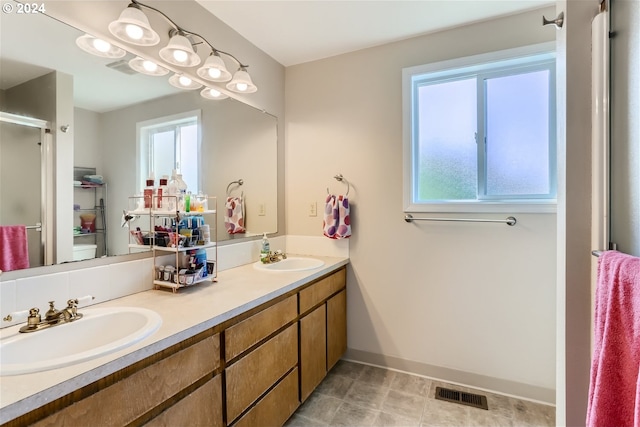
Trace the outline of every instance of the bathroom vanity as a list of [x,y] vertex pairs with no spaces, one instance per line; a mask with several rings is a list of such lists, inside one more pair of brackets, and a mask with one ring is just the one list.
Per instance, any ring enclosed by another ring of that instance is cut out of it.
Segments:
[[155,334],[131,347],[99,358],[63,368],[31,374],[1,377],[2,426],[92,425],[207,426],[231,426],[282,425],[320,382],[346,349],[346,259],[321,257],[325,265],[313,270],[290,272],[273,272],[257,270],[251,264],[219,272],[219,282],[186,289],[179,294],[157,291],[143,292],[97,305],[104,307],[135,306],[154,310],[162,316],[163,324]]

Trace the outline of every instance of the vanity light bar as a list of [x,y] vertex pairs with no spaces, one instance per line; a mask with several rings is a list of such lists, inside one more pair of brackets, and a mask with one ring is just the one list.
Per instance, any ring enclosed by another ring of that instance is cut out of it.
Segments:
[[[117,38],[127,43],[145,46],[152,46],[159,43],[159,37],[150,25],[148,19],[142,10],[143,7],[159,14],[167,20],[173,28],[169,32],[170,40],[168,44],[159,51],[160,57],[169,64],[181,67],[193,67],[201,64],[201,57],[196,53],[194,36],[203,41],[211,50],[211,54],[202,66],[197,71],[198,76],[206,80],[217,82],[227,82],[226,89],[238,93],[253,93],[257,91],[257,87],[253,82],[247,71],[248,65],[241,62],[232,54],[217,49],[202,36],[179,26],[163,12],[158,9],[135,0],[131,0],[131,2],[121,14],[119,18],[109,24],[109,30]],[[238,68],[232,77],[220,55],[223,54],[238,64]],[[219,97],[210,99],[223,99]]]

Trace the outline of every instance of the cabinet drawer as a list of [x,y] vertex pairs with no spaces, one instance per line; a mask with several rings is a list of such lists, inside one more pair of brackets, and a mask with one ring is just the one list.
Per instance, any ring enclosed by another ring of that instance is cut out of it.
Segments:
[[227,419],[229,423],[234,420],[290,369],[297,365],[298,355],[298,332],[297,323],[292,325],[256,349],[226,368]]
[[293,413],[299,405],[298,394],[298,372],[297,368],[290,372],[287,376],[250,410],[238,420],[238,422],[232,427],[251,427],[255,426],[270,427],[281,427]]
[[296,298],[294,295],[260,312],[225,330],[225,360],[230,360],[237,356],[253,345],[257,343],[296,318],[297,312]]
[[145,427],[174,427],[188,424],[191,427],[223,427],[222,410],[222,396],[221,375],[218,375],[169,408],[145,425]]
[[318,304],[324,301],[331,295],[346,287],[346,269],[343,268],[335,273],[323,279],[304,289],[299,292],[300,300],[300,314],[302,314]]
[[103,426],[110,425],[127,425],[150,410],[156,407],[175,394],[216,369],[220,366],[220,347],[219,334],[216,334],[135,373],[98,392],[55,413],[35,424],[36,426],[83,425]]

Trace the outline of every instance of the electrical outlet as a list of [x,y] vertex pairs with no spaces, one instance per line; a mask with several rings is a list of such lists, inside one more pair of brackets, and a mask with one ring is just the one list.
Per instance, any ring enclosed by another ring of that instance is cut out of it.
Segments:
[[258,216],[265,216],[266,214],[266,207],[265,203],[260,203],[258,207]]
[[309,216],[312,217],[316,217],[317,215],[317,203],[314,201],[309,203]]

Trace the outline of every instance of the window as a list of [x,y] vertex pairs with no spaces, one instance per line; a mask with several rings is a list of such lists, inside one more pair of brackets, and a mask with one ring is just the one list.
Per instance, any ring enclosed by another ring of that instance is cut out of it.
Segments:
[[405,175],[405,211],[490,212],[513,211],[515,206],[521,211],[549,211],[555,209],[556,186],[555,123],[555,59],[547,44],[532,47],[499,52],[404,69],[403,76]]
[[138,123],[137,127],[139,143],[139,171],[138,175],[140,192],[145,187],[146,181],[151,172],[155,177],[155,184],[159,185],[159,179],[164,175],[171,177],[172,170],[175,169],[183,175],[183,179],[187,184],[189,191],[195,194],[199,191],[200,177],[199,151],[200,145],[200,110],[178,115],[156,119],[149,121]]

